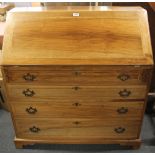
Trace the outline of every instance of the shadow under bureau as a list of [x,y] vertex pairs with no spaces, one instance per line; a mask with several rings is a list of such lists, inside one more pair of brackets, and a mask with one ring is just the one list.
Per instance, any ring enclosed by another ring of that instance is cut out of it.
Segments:
[[4,39],[2,63],[1,63],[7,98],[7,102],[9,103],[16,135],[15,142],[17,148],[21,148],[23,145],[39,143],[66,144],[116,144],[132,146],[137,149],[140,145],[140,134],[148,91],[152,72],[153,64],[149,33],[148,28],[147,14],[145,10],[139,7],[65,7],[55,8],[24,8],[14,9],[8,13],[6,24],[6,29]]

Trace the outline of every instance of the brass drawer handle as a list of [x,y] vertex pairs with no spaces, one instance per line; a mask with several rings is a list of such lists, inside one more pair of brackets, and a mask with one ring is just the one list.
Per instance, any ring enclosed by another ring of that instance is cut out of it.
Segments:
[[37,111],[37,109],[32,107],[28,107],[30,108],[26,108],[26,111],[30,114],[35,114]]
[[78,90],[81,88],[77,86],[76,86],[71,89]]
[[34,133],[38,133],[40,130],[40,128],[34,126],[28,129],[30,130],[30,131]]
[[36,80],[36,76],[33,75],[29,73],[25,74],[27,75],[23,75],[23,79],[27,81],[34,81],[35,78]]
[[34,96],[35,92],[33,90],[27,89],[23,91],[23,93],[26,97],[30,97]]
[[75,121],[74,123],[73,121],[73,124],[78,125],[81,123],[79,121]]
[[126,97],[130,96],[131,93],[132,92],[126,89],[125,89],[119,92],[119,94],[120,96],[125,98]]
[[120,134],[121,133],[125,132],[125,128],[119,127],[114,129],[115,132]]
[[118,77],[118,79],[122,80],[120,81],[125,81],[129,79],[131,77],[129,75],[125,74],[120,74]]
[[72,105],[77,107],[80,106],[81,106],[81,104],[77,102],[73,103]]
[[128,112],[128,108],[122,107],[118,109],[117,108],[117,112],[120,114],[124,114]]

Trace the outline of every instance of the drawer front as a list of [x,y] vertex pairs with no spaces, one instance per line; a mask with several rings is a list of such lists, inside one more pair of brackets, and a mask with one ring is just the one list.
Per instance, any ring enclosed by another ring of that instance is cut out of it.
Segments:
[[56,101],[46,102],[42,101],[44,102],[11,102],[12,107],[14,116],[19,118],[22,117],[37,118],[41,117],[50,118],[57,117],[68,118],[87,118],[109,118],[113,117],[114,118],[118,118],[122,119],[123,118],[127,118],[133,120],[137,119],[137,120],[141,119],[143,107],[144,102],[132,102],[134,101],[126,102],[115,102],[95,101],[86,102],[82,101]]
[[142,74],[143,70],[138,68],[132,67],[96,67],[92,66],[92,67],[52,67],[51,68],[47,67],[43,69],[41,66],[41,68],[33,67],[25,68],[27,67],[13,67],[9,68],[9,66],[6,70],[7,80],[8,83],[13,83],[34,84],[44,84],[61,85],[59,86],[68,85],[73,85],[77,84],[84,85],[95,85],[93,86],[100,85],[115,85],[122,84],[120,85],[127,84],[144,84],[145,82],[143,81]]
[[8,91],[8,95],[10,100],[18,101],[19,100],[26,101],[49,100],[54,99],[58,100],[58,99],[62,100],[75,99],[88,100],[92,100],[92,96],[95,99],[99,100],[106,99],[114,100],[119,99],[144,99],[146,94],[146,86],[102,86],[98,87],[88,86],[90,87],[78,86],[71,87],[67,86],[65,87],[57,86],[59,87],[43,86],[34,86],[28,85],[24,86],[18,85],[7,85]]
[[43,139],[50,139],[57,138],[61,139],[62,138],[66,138],[66,140],[72,138],[99,138],[118,139],[133,139],[137,138],[139,126],[140,125],[139,121],[123,121],[121,122],[116,120],[112,120],[102,121],[102,119],[72,119],[21,119],[17,119],[15,120],[16,132],[16,136],[19,138]]

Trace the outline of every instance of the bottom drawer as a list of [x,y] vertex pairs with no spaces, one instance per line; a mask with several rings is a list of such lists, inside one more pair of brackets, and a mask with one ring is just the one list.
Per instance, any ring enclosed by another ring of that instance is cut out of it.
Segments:
[[86,139],[92,138],[123,139],[134,139],[138,137],[138,134],[140,122],[138,121],[129,121],[122,120],[122,123],[120,120],[110,119],[105,121],[105,118],[104,120],[100,119],[59,119],[61,118],[53,119],[23,119],[19,118],[21,119],[15,119],[14,124],[15,122],[16,130],[16,136],[19,138],[27,138],[36,140],[42,139],[40,140],[49,139],[62,139],[72,139],[77,138]]

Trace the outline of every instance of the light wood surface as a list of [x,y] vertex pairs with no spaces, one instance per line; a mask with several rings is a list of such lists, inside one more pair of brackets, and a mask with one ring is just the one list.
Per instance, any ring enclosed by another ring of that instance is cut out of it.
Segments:
[[3,41],[4,34],[5,28],[5,24],[6,26],[5,22],[0,22],[0,51],[2,49]]
[[[42,8],[18,9],[14,9],[8,13],[5,38],[3,52],[4,53],[2,63],[4,65],[34,65],[71,64],[77,65],[78,64],[96,64],[113,65],[111,64],[122,65],[134,64],[136,65],[153,64],[152,57],[152,53],[149,35],[148,26],[147,15],[145,10],[139,7],[132,8],[108,7],[72,7],[74,8],[62,7],[66,9],[48,9]],[[73,13],[79,13],[79,16],[73,16]],[[114,29],[114,25],[119,25],[116,27]]]
[[[142,78],[149,73],[145,73],[145,69],[151,69],[151,67],[147,66],[123,66],[125,67],[119,66],[67,66],[53,66],[39,67],[39,70],[37,66],[25,67],[15,66],[17,67],[7,67],[5,72],[6,74],[6,78],[8,83],[12,83],[31,84],[33,85],[38,84],[43,85],[49,83],[56,86],[61,85],[59,86],[72,85],[72,86],[79,85],[109,85],[127,85],[131,84],[142,85],[146,84],[146,81]],[[33,80],[31,81],[24,78],[27,77],[33,78]],[[125,78],[124,80],[121,78]]]
[[[53,100],[59,98],[63,99],[61,100],[74,99],[78,99],[87,100],[91,97],[90,96],[94,98],[92,99],[105,100],[111,100],[132,99],[141,99],[145,98],[145,96],[147,88],[146,86],[125,86],[98,86],[73,86],[75,87],[69,86],[59,87],[58,85],[57,87],[51,86],[32,86],[26,85],[28,86],[14,85],[7,85],[8,91],[8,95],[10,99],[10,100],[19,101],[17,100],[24,101],[32,101],[49,100]],[[122,92],[126,91],[130,93],[129,94],[127,97],[122,97],[120,94],[121,90]],[[32,91],[34,95],[30,96],[25,96],[24,92],[28,92],[27,91],[31,93]],[[77,89],[76,91],[76,87],[78,87]]]
[[[17,148],[21,148],[25,144],[43,143],[86,144],[112,143],[131,146],[137,149],[140,145],[140,134],[146,103],[148,91],[152,73],[153,65],[146,11],[138,7],[60,7],[59,9],[49,8],[29,8],[14,10],[9,13],[5,35],[2,57],[2,70],[7,98],[11,109],[12,117],[16,135],[15,143]],[[75,12],[80,14],[80,16],[72,16]]]
[[[127,121],[120,123],[119,121],[112,119],[114,120],[105,121],[94,119],[66,119],[60,118],[62,119],[49,119],[51,120],[43,119],[38,119],[40,120],[34,119],[17,119],[16,122],[17,132],[17,136],[19,137],[35,139],[49,139],[49,135],[50,136],[54,138],[58,138],[62,137],[62,139],[65,138],[73,139],[76,138],[86,139],[91,137],[92,138],[98,138],[103,137],[101,138],[116,139],[136,139],[137,137],[138,128],[139,124],[139,121]],[[115,128],[119,128],[118,127],[126,128],[124,132],[119,134],[115,132]],[[34,126],[40,129],[37,133],[34,133],[29,130],[29,128],[33,127]],[[76,122],[80,122],[77,125]]]
[[60,100],[56,101],[46,101],[40,102],[42,101],[34,102],[11,102],[12,107],[14,115],[17,118],[23,117],[30,118],[42,118],[43,115],[47,118],[51,118],[55,117],[59,118],[95,118],[103,118],[103,122],[108,117],[116,119],[115,118],[123,119],[136,120],[140,119],[141,115],[141,110],[142,112],[144,102],[142,101],[130,101],[118,102],[98,101],[87,101],[79,100],[65,101]]

